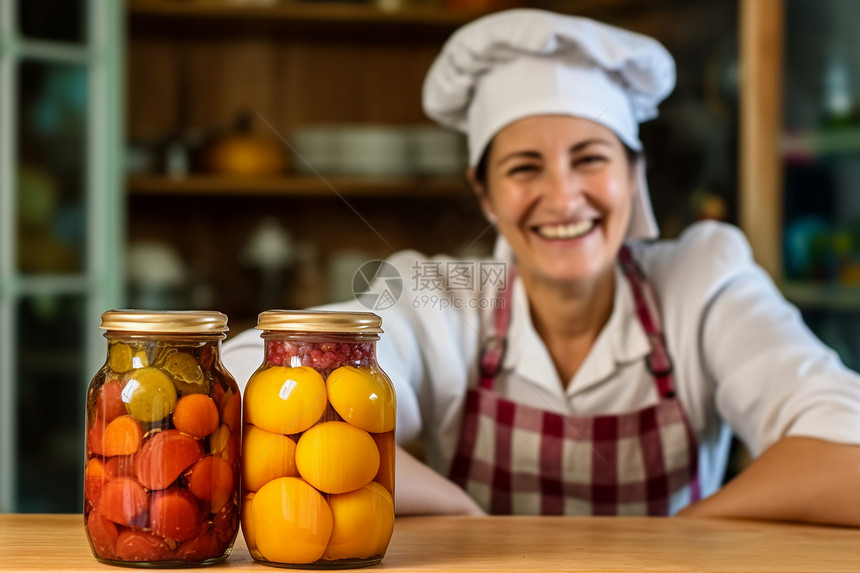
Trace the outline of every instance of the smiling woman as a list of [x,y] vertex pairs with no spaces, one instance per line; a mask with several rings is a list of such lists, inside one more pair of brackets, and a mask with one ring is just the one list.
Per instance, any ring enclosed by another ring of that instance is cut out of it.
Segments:
[[[676,240],[659,240],[647,186],[638,124],[657,116],[657,106],[675,87],[674,60],[656,40],[593,21],[536,10],[512,10],[489,15],[461,28],[448,40],[426,77],[422,102],[428,117],[468,135],[469,181],[499,238],[492,258],[468,261],[403,252],[388,260],[412,288],[381,313],[387,334],[379,345],[379,361],[394,381],[398,403],[397,442],[421,441],[427,466],[399,450],[395,508],[400,513],[591,514],[709,515],[801,520],[860,525],[857,515],[843,509],[860,507],[860,494],[852,485],[860,460],[860,378],[814,337],[754,260],[745,237],[734,227],[717,223],[695,223]],[[255,368],[263,345],[253,333],[242,333],[225,346],[224,361],[240,379]],[[758,459],[737,479],[721,490],[733,430]],[[358,301],[330,308],[356,309]]]
[[473,174],[470,179],[488,217],[493,220],[512,248],[520,264],[518,270],[524,280],[563,283],[596,281],[611,285],[614,260],[629,225],[632,199],[636,193],[634,173],[620,140],[606,127],[579,116],[529,116],[506,126],[496,135],[490,151],[486,184],[479,183]]

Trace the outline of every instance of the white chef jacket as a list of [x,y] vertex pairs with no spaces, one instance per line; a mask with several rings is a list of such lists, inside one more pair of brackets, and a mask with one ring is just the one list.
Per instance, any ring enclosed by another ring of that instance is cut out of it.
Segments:
[[[634,256],[653,284],[659,300],[668,349],[673,362],[677,392],[699,444],[699,473],[704,497],[720,488],[727,462],[732,429],[755,456],[784,436],[806,436],[844,443],[860,443],[860,376],[844,367],[836,354],[808,331],[797,309],[784,299],[766,273],[754,263],[749,245],[740,231],[726,224],[707,222],[693,224],[678,240],[633,243]],[[420,438],[430,466],[446,476],[457,447],[467,385],[476,383],[481,345],[493,322],[492,302],[500,299],[492,284],[481,290],[477,275],[473,290],[456,290],[454,283],[435,291],[417,276],[438,263],[438,269],[469,263],[446,257],[428,257],[406,250],[387,259],[399,270],[405,287],[395,306],[381,312],[384,332],[377,348],[378,362],[395,384],[397,399],[397,441],[404,444]],[[565,388],[531,319],[527,297],[521,281],[514,279],[507,350],[494,389],[507,399],[567,416],[589,416],[627,412],[647,407],[659,401],[654,380],[643,361],[651,348],[636,314],[630,286],[618,266],[612,314],[579,370]],[[263,360],[263,344],[258,331],[247,331],[224,343],[223,361],[242,386]],[[326,307],[338,310],[368,310],[355,301]]]

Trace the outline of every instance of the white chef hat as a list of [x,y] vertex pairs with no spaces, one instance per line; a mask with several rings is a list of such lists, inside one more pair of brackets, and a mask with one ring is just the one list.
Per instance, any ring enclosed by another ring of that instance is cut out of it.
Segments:
[[[533,9],[515,9],[490,14],[466,25],[452,35],[432,65],[423,85],[423,104],[425,113],[440,124],[467,134],[470,166],[475,166],[489,143],[498,131],[515,120],[534,115],[560,114],[588,118],[608,127],[631,149],[639,151],[643,148],[638,136],[638,123],[657,117],[657,106],[675,86],[675,64],[669,52],[654,39],[588,19]],[[631,238],[652,238],[658,235],[645,179],[644,161],[640,160],[637,166],[638,191],[627,236]]]

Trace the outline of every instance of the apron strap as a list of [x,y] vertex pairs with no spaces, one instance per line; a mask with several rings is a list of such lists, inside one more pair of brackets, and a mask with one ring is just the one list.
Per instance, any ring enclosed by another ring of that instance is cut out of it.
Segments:
[[650,343],[652,351],[646,359],[647,367],[654,377],[661,397],[666,398],[675,398],[675,391],[673,377],[673,366],[666,344],[660,316],[658,300],[652,285],[643,272],[633,256],[629,245],[624,244],[618,254],[622,269],[632,288],[637,314]]
[[513,265],[507,276],[506,283],[500,293],[500,304],[496,309],[494,313],[492,333],[483,343],[480,361],[480,386],[487,389],[493,389],[495,377],[501,368],[507,348],[507,337],[510,319],[513,284],[515,273]]

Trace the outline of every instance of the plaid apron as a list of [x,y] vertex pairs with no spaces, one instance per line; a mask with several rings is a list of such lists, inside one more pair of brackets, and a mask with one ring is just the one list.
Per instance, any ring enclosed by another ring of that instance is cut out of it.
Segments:
[[667,351],[656,297],[652,287],[634,260],[628,246],[623,246],[619,256],[622,268],[632,288],[638,317],[650,341],[652,349],[646,360],[660,398],[657,404],[640,410],[621,414],[586,417],[565,416],[503,399],[494,390],[495,376],[502,364],[510,312],[510,287],[503,294],[504,303],[495,313],[495,334],[485,341],[478,386],[468,389],[458,449],[451,467],[450,478],[462,487],[487,511],[494,514],[643,515],[668,515],[672,501],[691,503],[700,497],[697,468],[698,450],[695,438],[680,401],[676,397],[672,363]]

